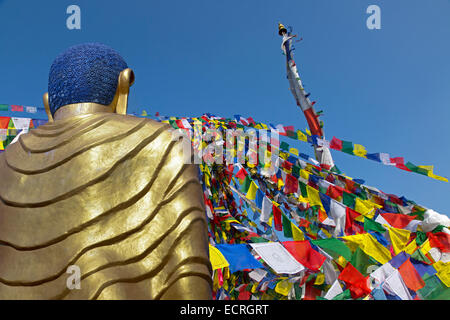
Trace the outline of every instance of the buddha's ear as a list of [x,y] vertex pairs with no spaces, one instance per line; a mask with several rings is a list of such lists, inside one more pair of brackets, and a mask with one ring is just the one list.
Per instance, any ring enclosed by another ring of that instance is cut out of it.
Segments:
[[43,101],[46,113],[48,117],[48,121],[49,123],[53,122],[53,117],[51,113],[49,105],[49,101],[48,92],[45,92],[43,96]]
[[111,105],[113,112],[116,112],[117,114],[121,114],[125,115],[127,112],[128,97],[129,93],[129,88],[133,85],[135,78],[134,73],[131,68],[127,68],[122,71],[119,75],[118,80],[118,84],[115,96]]

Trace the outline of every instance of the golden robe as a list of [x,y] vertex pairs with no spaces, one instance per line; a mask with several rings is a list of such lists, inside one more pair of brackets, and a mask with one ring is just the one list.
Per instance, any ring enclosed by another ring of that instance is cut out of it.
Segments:
[[[150,120],[110,113],[96,113],[75,116],[43,125],[20,137],[19,141],[9,146],[0,157],[0,299],[211,299],[211,267],[208,257],[208,238],[202,191],[195,165],[184,164],[181,143],[173,141],[168,125]],[[70,275],[66,271],[73,264],[81,269],[81,289],[69,289],[66,282]]]

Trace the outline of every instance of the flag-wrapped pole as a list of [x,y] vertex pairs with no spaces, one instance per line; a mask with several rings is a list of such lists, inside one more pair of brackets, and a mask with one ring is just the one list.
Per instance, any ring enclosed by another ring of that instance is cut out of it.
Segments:
[[[323,129],[318,119],[318,115],[313,108],[314,103],[310,101],[307,94],[304,89],[293,57],[292,46],[292,39],[296,37],[296,35],[291,35],[284,26],[283,24],[279,23],[278,27],[279,31],[279,35],[283,37],[281,47],[286,57],[287,77],[289,81],[291,91],[295,99],[298,106],[302,109],[308,124],[310,130],[313,135],[316,135],[320,138],[324,138]],[[326,146],[314,146],[316,159],[320,162],[321,166],[328,170],[334,167],[334,163],[329,150]]]

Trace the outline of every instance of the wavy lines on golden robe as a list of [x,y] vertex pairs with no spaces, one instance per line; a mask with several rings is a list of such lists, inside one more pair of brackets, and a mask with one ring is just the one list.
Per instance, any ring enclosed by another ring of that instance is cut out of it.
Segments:
[[[198,180],[197,168],[193,165],[184,164],[181,143],[172,140],[171,130],[167,125],[144,119],[107,113],[76,116],[42,126],[21,137],[18,143],[10,145],[0,157],[0,172],[3,182],[0,188],[0,299],[146,299],[174,298],[211,299],[211,268],[208,258],[207,230],[201,186]],[[65,272],[71,264],[81,268],[81,289],[68,290],[66,283],[69,274]]]

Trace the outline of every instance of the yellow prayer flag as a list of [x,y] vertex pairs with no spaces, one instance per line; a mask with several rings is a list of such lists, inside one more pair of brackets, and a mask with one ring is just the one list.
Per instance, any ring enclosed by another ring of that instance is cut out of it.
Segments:
[[279,191],[284,185],[284,183],[282,179],[280,179],[282,178],[278,179],[278,185],[277,183],[278,189]]
[[324,273],[320,273],[318,274],[317,274],[314,284],[315,285],[321,285],[323,284],[325,280],[325,276]]
[[414,240],[412,241],[405,247],[403,251],[410,255],[411,255],[415,252],[418,247],[416,241]]
[[[368,218],[372,219],[375,213],[375,211],[370,202],[366,200],[363,200],[357,197],[355,203],[355,211],[356,211],[362,215],[355,219],[358,221],[363,222],[364,222],[364,217],[368,217]],[[358,220],[359,217],[362,220]]]
[[291,290],[293,283],[291,283],[287,280],[283,280],[279,282],[278,282],[275,288],[275,291],[280,294],[286,296],[288,295],[290,290]]
[[339,256],[337,260],[336,261],[340,266],[344,268],[346,265],[348,261],[342,256]]
[[300,177],[308,181],[309,180],[309,176],[311,174],[307,171],[303,169],[300,169]]
[[246,195],[247,199],[251,200],[255,200],[256,196],[256,194],[258,187],[254,181],[252,180],[249,188]]
[[433,165],[428,166],[420,165],[417,167],[427,170],[427,176],[432,178],[435,179],[442,181],[448,182],[448,180],[447,178],[436,175],[433,173],[434,167]]
[[353,151],[354,155],[361,157],[362,157],[366,158],[367,152],[364,146],[363,146],[359,144],[354,144],[354,148]]
[[333,237],[332,236],[328,231],[329,230],[324,229],[326,228],[321,228],[321,231],[329,238]]
[[209,254],[210,260],[212,267],[213,270],[220,269],[224,268],[229,266],[229,263],[218,249],[210,244],[209,247]]
[[308,185],[307,186],[307,191],[309,202],[311,206],[318,205],[324,212],[325,210],[320,199],[319,193],[318,190],[317,190],[312,187]]
[[298,140],[302,141],[307,142],[307,137],[301,130],[297,130],[297,136]]
[[399,254],[405,248],[410,236],[411,231],[404,229],[400,229],[388,226],[387,225],[388,229],[389,235],[394,251],[395,255]]
[[299,151],[295,148],[290,148],[290,153],[295,154],[293,155],[299,156]]
[[293,223],[291,221],[291,226],[293,238],[294,241],[301,241],[305,240],[303,232]]
[[448,287],[450,287],[450,262],[447,262],[445,263],[441,261],[439,261],[435,263],[434,262],[433,267],[436,269],[438,278]]
[[346,243],[352,251],[355,251],[358,246],[368,255],[375,259],[377,261],[383,264],[387,262],[392,258],[391,254],[388,249],[379,243],[371,234],[367,233],[362,233],[364,234],[359,234],[348,236],[341,237]]
[[419,248],[419,249],[424,255],[428,253],[431,250],[431,246],[428,238]]
[[303,197],[300,193],[298,200],[300,202],[305,203],[309,203],[308,199]]

